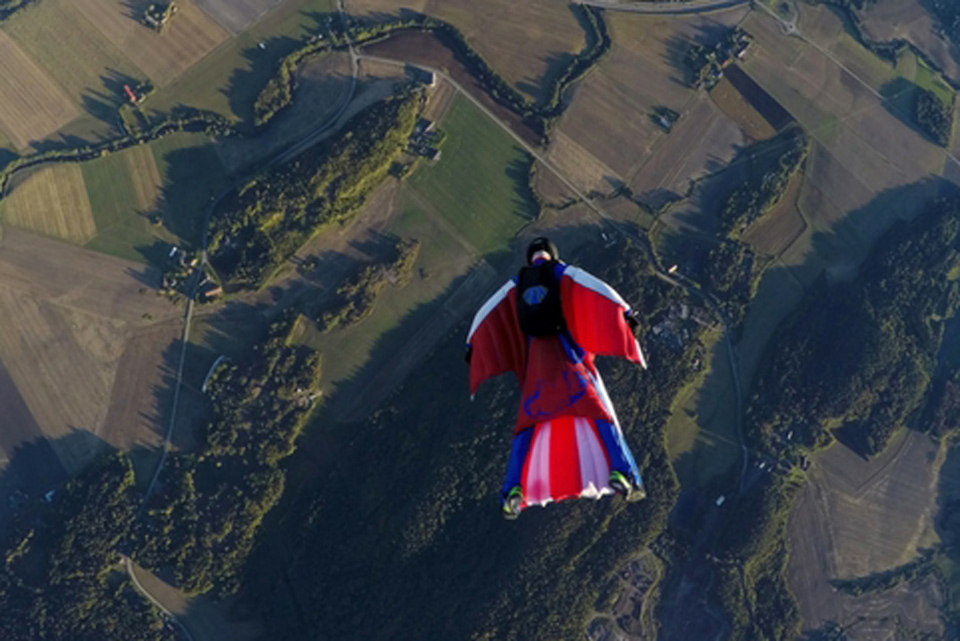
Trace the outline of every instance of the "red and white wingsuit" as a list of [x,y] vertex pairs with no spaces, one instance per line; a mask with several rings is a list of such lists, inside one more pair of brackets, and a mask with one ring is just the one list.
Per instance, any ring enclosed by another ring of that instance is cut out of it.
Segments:
[[470,356],[470,386],[472,395],[484,380],[508,372],[516,374],[522,393],[508,468],[501,499],[517,484],[523,489],[522,507],[581,497],[598,497],[615,492],[609,485],[610,470],[620,470],[640,486],[640,473],[626,444],[613,406],[594,363],[594,355],[621,356],[646,368],[645,359],[626,319],[631,309],[613,288],[580,268],[556,262],[562,309],[567,331],[543,339],[523,334],[517,315],[517,278],[510,280],[486,301],[474,318],[467,340]]

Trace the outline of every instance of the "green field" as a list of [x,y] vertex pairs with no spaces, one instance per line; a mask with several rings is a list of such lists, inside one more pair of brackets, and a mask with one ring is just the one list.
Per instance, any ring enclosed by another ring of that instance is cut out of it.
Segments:
[[[306,37],[317,30],[316,15],[334,11],[333,0],[289,0],[252,25],[248,30],[225,42],[185,72],[173,83],[151,97],[145,106],[165,112],[180,103],[213,111],[248,122],[252,120],[253,103],[268,79],[275,74],[280,59],[301,46]],[[265,49],[259,49],[258,43],[264,43]]]
[[108,254],[142,262],[148,259],[148,249],[158,238],[152,226],[142,213],[138,211],[132,180],[124,153],[116,153],[80,165],[83,174],[98,234],[86,244],[88,248]]
[[929,66],[923,58],[908,50],[903,54],[898,62],[897,71],[904,77],[924,89],[931,91],[947,104],[952,104],[955,94],[954,90],[943,80],[939,72]]
[[230,186],[230,182],[209,138],[202,134],[178,133],[160,139],[151,145],[163,185],[158,210],[163,214],[165,227],[188,244],[199,246],[202,240],[203,224],[207,208],[213,199],[220,195]]
[[462,96],[458,96],[439,126],[447,135],[442,147],[442,159],[435,164],[424,163],[409,179],[415,190],[433,205],[466,240],[481,254],[488,254],[504,248],[520,229],[537,215],[535,205],[526,193],[527,181],[525,152],[515,144],[511,138]]
[[667,450],[682,486],[686,489],[712,487],[716,481],[736,468],[740,462],[741,453],[735,415],[736,411],[734,389],[726,347],[719,328],[704,334],[703,339],[710,347],[709,362],[705,363],[703,377],[692,381],[679,392],[671,408],[672,412],[665,429]]

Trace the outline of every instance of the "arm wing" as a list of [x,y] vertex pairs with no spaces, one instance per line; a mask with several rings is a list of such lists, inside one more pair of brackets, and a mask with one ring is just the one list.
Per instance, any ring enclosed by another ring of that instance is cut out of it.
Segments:
[[567,327],[576,343],[587,352],[598,355],[621,356],[646,368],[647,364],[640,347],[624,316],[632,309],[615,290],[602,280],[577,267],[567,265],[561,281],[561,298]]
[[506,372],[513,371],[520,380],[526,366],[526,338],[520,330],[516,309],[515,282],[509,281],[484,303],[475,316],[467,338],[467,346],[471,350],[470,369],[470,387],[472,395],[483,381]]

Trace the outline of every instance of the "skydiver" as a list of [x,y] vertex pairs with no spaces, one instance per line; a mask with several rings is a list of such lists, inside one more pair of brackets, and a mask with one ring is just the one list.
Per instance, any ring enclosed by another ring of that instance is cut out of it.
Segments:
[[639,324],[633,311],[610,286],[581,269],[561,262],[557,246],[545,236],[532,240],[526,251],[526,266],[487,300],[477,313],[468,334],[466,360],[470,364],[471,394],[486,379],[513,370],[523,391],[505,478],[500,497],[503,517],[514,520],[526,506],[579,497],[598,497],[616,492],[633,502],[646,496],[639,470],[623,437],[616,414],[593,360],[595,355],[619,355],[646,368],[642,352],[633,334]]

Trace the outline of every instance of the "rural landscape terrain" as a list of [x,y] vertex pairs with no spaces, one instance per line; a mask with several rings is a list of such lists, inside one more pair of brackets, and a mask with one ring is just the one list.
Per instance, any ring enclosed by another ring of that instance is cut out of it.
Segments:
[[[0,598],[0,638],[12,641],[275,641],[402,639],[652,641],[923,641],[960,639],[960,126],[960,3],[949,0],[213,0],[0,0]],[[519,269],[528,241],[545,234],[558,243],[563,258],[612,284],[636,309],[648,370],[603,357],[598,361],[644,479],[647,500],[568,501],[503,520],[497,503],[519,397],[513,380],[497,380],[471,397],[462,350],[473,313]]]

